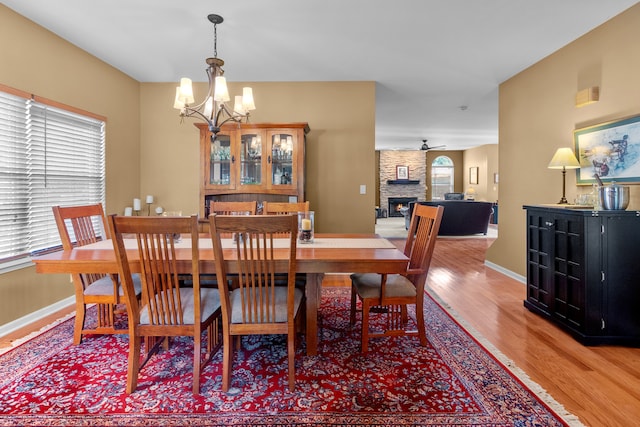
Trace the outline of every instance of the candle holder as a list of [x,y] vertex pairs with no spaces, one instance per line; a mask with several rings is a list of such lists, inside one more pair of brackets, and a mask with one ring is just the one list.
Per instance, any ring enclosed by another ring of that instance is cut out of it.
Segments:
[[133,209],[134,215],[138,216],[140,215],[141,207],[141,200],[137,198],[134,198],[133,201]]
[[154,196],[152,195],[147,195],[145,200],[147,207],[147,216],[150,216],[151,214],[151,205],[153,204],[154,200]]
[[314,237],[314,211],[308,211],[306,212],[298,212],[298,239],[299,243],[313,243]]

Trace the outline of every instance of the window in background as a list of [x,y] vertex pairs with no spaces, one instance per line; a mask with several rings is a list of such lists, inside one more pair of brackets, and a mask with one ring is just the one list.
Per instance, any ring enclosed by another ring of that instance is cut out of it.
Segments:
[[454,191],[454,165],[452,160],[446,156],[438,156],[433,161],[431,166],[431,196],[432,200],[444,200],[444,194],[449,193]]
[[51,207],[55,205],[67,206],[105,202],[105,120],[71,111],[58,104],[16,91],[0,90],[0,264],[6,269],[21,267],[31,253],[61,245]]

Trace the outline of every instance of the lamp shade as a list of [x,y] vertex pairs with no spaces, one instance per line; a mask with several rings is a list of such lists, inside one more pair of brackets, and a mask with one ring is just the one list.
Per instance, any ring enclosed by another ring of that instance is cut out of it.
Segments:
[[180,92],[180,86],[176,87],[176,94],[174,102],[174,108],[179,110],[185,107],[184,103],[181,99]]
[[244,87],[243,90],[242,102],[244,110],[247,111],[251,111],[256,109],[252,91],[252,87]]
[[194,101],[192,83],[191,79],[187,78],[181,78],[179,93],[179,100],[184,104],[192,104]]
[[215,85],[214,100],[218,102],[228,102],[230,99],[225,77],[221,76],[217,76],[215,79]]
[[568,147],[564,147],[558,149],[551,160],[548,166],[549,169],[576,169],[581,167],[572,149]]

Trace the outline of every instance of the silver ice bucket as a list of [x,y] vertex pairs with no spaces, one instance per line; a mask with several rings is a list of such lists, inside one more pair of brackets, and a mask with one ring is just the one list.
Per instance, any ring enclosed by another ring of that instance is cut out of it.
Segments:
[[600,187],[599,191],[601,208],[604,210],[625,210],[629,203],[629,186],[623,186],[612,183],[612,185]]

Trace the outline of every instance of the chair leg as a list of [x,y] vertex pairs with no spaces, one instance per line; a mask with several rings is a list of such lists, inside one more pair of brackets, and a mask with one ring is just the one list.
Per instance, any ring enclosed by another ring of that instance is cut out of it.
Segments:
[[137,386],[138,373],[139,371],[140,358],[141,338],[137,335],[133,337],[130,334],[129,341],[129,355],[126,392],[129,394],[134,392]]
[[361,352],[365,353],[368,352],[369,326],[369,317],[370,305],[368,301],[362,299],[362,321],[361,344]]
[[418,334],[421,346],[427,346],[426,331],[424,317],[424,308],[422,303],[418,302],[416,305],[416,319],[418,331]]
[[295,328],[295,321],[294,325],[290,325],[287,339],[288,343],[288,377],[289,389],[292,393],[295,389],[295,341],[296,337]]
[[355,288],[352,284],[351,291],[351,296],[350,317],[350,324],[352,327],[355,323],[356,319],[356,313],[357,297]]
[[84,325],[86,313],[86,307],[84,303],[76,303],[76,314],[74,324],[74,334],[73,341],[74,345],[79,345],[82,340],[82,332],[84,328]]
[[227,331],[226,333],[225,331],[223,339],[223,356],[222,379],[222,392],[228,392],[230,385],[230,380],[232,369],[233,355],[234,349],[232,343],[234,341]]
[[200,382],[201,360],[201,331],[197,330],[194,334],[194,347],[193,370],[193,394],[196,395],[200,394]]

